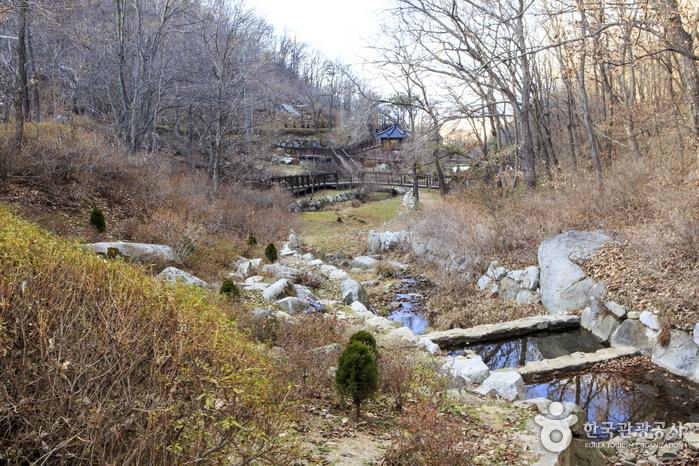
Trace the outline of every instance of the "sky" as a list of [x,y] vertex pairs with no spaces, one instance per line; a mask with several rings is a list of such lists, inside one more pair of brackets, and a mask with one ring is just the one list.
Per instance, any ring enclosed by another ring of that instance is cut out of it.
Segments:
[[338,59],[344,63],[355,67],[363,62],[362,56],[366,56],[364,49],[369,41],[374,40],[378,37],[379,17],[380,12],[391,5],[392,0],[248,0],[247,4],[253,8],[263,17],[276,28],[279,33],[286,31],[288,35],[308,44],[330,59]]

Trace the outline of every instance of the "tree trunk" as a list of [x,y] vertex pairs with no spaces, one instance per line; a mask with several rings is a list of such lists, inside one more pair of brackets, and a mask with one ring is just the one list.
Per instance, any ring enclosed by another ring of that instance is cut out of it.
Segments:
[[26,46],[27,30],[28,0],[21,0],[19,7],[17,53],[17,71],[19,78],[20,85],[19,89],[20,101],[24,120],[30,120],[30,107],[28,83],[27,68],[27,44]]
[[528,187],[533,188],[536,184],[536,175],[533,150],[533,139],[529,120],[530,114],[530,103],[531,81],[526,43],[524,32],[524,0],[519,0],[519,13],[516,20],[516,29],[517,39],[520,57],[520,65],[522,77],[522,91],[521,96],[522,100],[520,108],[520,126],[523,146],[522,155],[524,166],[525,175]]

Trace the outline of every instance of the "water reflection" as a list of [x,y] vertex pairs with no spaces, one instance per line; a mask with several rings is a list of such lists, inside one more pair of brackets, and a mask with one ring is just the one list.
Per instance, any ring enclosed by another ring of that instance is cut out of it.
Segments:
[[529,362],[559,357],[576,352],[593,352],[604,347],[588,332],[581,329],[571,331],[557,332],[540,332],[518,338],[485,343],[473,344],[451,352],[451,354],[459,354],[467,350],[475,351],[491,370],[505,368],[520,367]]
[[607,438],[619,429],[628,430],[627,422],[637,426],[644,423],[664,423],[667,428],[673,423],[699,421],[699,387],[659,369],[630,370],[625,368],[624,372],[597,372],[579,373],[552,380],[527,384],[525,390],[526,398],[544,397],[556,401],[566,401],[574,403],[581,407],[588,423],[596,424],[599,428],[595,436],[599,438]]
[[415,334],[418,335],[425,333],[429,323],[421,312],[424,305],[424,297],[420,294],[408,292],[412,289],[416,287],[416,280],[404,277],[401,281],[401,293],[396,293],[394,301],[399,304],[398,308],[389,314],[388,319],[399,322],[402,326],[407,327]]

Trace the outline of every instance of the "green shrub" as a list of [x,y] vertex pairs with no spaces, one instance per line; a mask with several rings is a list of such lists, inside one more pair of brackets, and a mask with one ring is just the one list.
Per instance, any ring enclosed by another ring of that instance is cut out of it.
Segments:
[[376,341],[372,334],[366,331],[362,330],[353,334],[350,338],[348,343],[358,342],[363,344],[370,348],[374,354],[374,355],[378,357],[378,351]]
[[102,210],[96,207],[92,209],[90,217],[90,223],[95,226],[100,233],[106,231],[106,221],[105,216]]
[[269,243],[265,249],[265,255],[269,262],[276,262],[278,258],[278,254],[276,246],[272,243]]
[[233,280],[229,279],[225,279],[222,284],[220,289],[220,293],[226,295],[230,297],[236,297],[240,296],[240,291],[238,287]]
[[336,387],[340,395],[350,397],[354,403],[357,417],[361,415],[361,403],[372,395],[378,387],[378,368],[375,353],[370,347],[362,343],[354,341],[348,344],[339,359],[336,375]]
[[250,246],[256,246],[258,243],[256,237],[251,234],[249,234],[247,238],[247,245]]

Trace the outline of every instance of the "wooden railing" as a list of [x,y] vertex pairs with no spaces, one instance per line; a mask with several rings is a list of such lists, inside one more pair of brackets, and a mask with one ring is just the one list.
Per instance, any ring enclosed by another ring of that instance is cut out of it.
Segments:
[[[331,173],[305,174],[271,178],[267,182],[281,185],[293,193],[298,194],[317,191],[323,189],[333,189],[350,188],[364,184],[387,187],[413,187],[413,177],[410,173],[360,172],[354,175],[342,172],[334,172]],[[417,175],[418,188],[428,189],[440,187],[438,177],[433,175]],[[456,177],[450,176],[444,176],[447,184]]]

